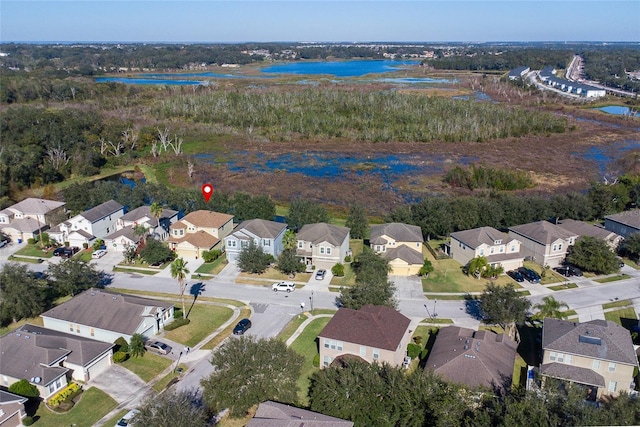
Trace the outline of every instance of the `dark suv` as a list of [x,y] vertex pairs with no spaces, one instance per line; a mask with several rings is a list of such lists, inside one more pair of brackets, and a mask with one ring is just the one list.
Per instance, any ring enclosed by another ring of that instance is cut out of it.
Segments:
[[522,274],[526,280],[527,280],[532,283],[539,283],[541,278],[536,272],[530,269],[523,267],[522,267],[517,270]]
[[234,327],[233,332],[234,335],[243,335],[251,326],[251,322],[250,320],[245,318],[245,319],[240,320],[236,326]]

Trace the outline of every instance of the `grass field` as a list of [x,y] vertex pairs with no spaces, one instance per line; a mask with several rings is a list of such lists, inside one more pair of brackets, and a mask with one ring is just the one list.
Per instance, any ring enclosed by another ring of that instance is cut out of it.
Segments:
[[190,323],[173,330],[166,330],[165,335],[167,339],[192,347],[197,344],[222,325],[233,315],[233,311],[229,308],[215,305],[197,303],[191,308],[192,296],[185,296],[185,303]]
[[145,382],[149,382],[173,363],[170,359],[165,358],[147,351],[143,357],[131,357],[121,364],[123,366],[138,376]]
[[191,273],[201,274],[214,275],[220,274],[220,272],[228,263],[225,257],[223,255],[211,263],[205,263],[200,266],[196,271]]
[[552,290],[557,291],[574,288],[578,288],[577,284],[573,283],[565,283],[565,284],[549,286],[547,287]]
[[[206,343],[201,347],[202,349],[209,350],[214,348],[230,335],[231,335],[232,331],[235,326],[236,322],[232,322],[229,326],[222,331],[216,336]],[[251,314],[251,310],[247,307],[243,307],[240,311],[240,316],[239,314],[238,319],[249,318]]]
[[36,257],[43,258],[51,258],[53,255],[54,248],[50,248],[50,250],[43,250],[38,243],[34,244],[28,244],[16,252],[15,255],[19,255]]
[[632,304],[631,300],[619,300],[617,301],[604,304],[603,305],[603,309],[607,309],[620,307],[624,307],[632,305]]
[[[430,256],[435,270],[426,278],[422,278],[423,292],[430,292],[463,293],[470,292],[483,292],[489,280],[487,279],[478,279],[466,275],[462,272],[461,265],[456,261],[452,259],[433,260]],[[506,285],[508,282],[514,284],[516,288],[521,287],[508,276],[502,275],[493,282],[499,285]]]
[[602,284],[616,281],[630,279],[628,278],[632,277],[627,274],[619,274],[614,276],[608,277],[601,279],[594,279],[594,281]]
[[46,408],[45,404],[40,404],[36,413],[37,421],[34,425],[41,427],[56,427],[67,426],[90,427],[112,410],[117,406],[117,402],[104,392],[96,388],[92,387],[82,393],[79,401],[69,412],[62,414],[55,413]]
[[622,319],[637,319],[637,315],[633,307],[628,307],[603,313],[606,319],[614,322],[622,326]]

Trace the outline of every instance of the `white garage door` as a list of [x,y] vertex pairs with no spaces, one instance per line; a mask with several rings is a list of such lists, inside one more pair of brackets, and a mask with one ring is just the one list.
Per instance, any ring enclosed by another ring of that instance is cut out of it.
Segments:
[[98,376],[108,368],[111,364],[110,362],[111,358],[110,354],[107,354],[94,365],[88,369],[88,374],[89,378],[87,379],[92,379]]

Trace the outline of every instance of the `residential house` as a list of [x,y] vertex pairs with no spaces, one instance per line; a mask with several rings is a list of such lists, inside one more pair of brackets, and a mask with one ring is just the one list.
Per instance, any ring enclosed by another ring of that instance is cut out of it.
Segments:
[[357,356],[369,363],[376,362],[380,363],[385,362],[395,366],[401,366],[406,355],[407,347],[411,338],[410,319],[390,307],[384,306],[365,305],[358,310],[341,307],[318,335],[321,366],[327,367],[339,356],[350,355]]
[[283,242],[283,237],[286,231],[286,224],[276,222],[262,219],[253,219],[244,221],[235,228],[234,231],[225,238],[225,246],[227,261],[232,262],[236,261],[242,248],[248,246],[252,240],[255,245],[261,247],[264,252],[277,258],[284,249]]
[[112,363],[111,355],[114,344],[45,328],[29,324],[0,337],[0,375],[3,386],[8,387],[12,384],[22,379],[26,379],[39,389],[41,397],[46,398],[57,392],[71,381],[87,381],[98,376],[108,368]]
[[115,225],[118,219],[124,215],[124,206],[114,200],[110,200],[73,217],[68,220],[61,223],[49,232],[51,238],[60,243],[69,242],[70,246],[82,247],[85,243],[90,246],[98,238],[103,239],[109,234],[116,230]]
[[136,235],[132,226],[127,226],[116,231],[104,237],[104,244],[108,251],[124,252],[131,247],[137,247],[138,244],[142,237],[140,235]]
[[521,244],[521,250],[524,256],[541,265],[548,266],[552,268],[561,265],[566,256],[568,248],[575,243],[579,235],[560,226],[547,221],[540,221],[532,223],[510,227],[509,232],[510,237],[520,240]]
[[631,234],[640,232],[640,208],[632,210],[610,215],[605,216],[605,220],[604,225],[605,229],[618,234],[626,238],[630,236]]
[[517,343],[504,334],[496,334],[490,331],[477,331],[467,328],[455,326],[449,326],[440,329],[425,366],[425,371],[432,371],[447,381],[472,387],[486,387],[496,390],[510,390],[517,348]]
[[337,263],[343,263],[345,258],[350,252],[349,248],[350,232],[350,228],[324,223],[317,223],[313,224],[306,224],[297,232],[297,256],[302,258],[303,262],[307,265],[315,265],[324,268],[330,268]]
[[288,405],[271,401],[260,403],[252,419],[246,425],[246,427],[353,427],[353,422]]
[[190,213],[180,220],[170,226],[170,235],[168,240],[171,249],[174,250],[179,257],[186,257],[197,258],[201,256],[202,252],[217,249],[224,250],[224,238],[233,231],[233,216],[227,214],[204,210],[199,210]]
[[539,373],[544,377],[550,377],[583,385],[588,391],[588,395],[591,400],[598,399],[605,395],[616,396],[622,391],[632,392],[634,371],[639,365],[629,331],[613,322],[605,320],[596,320],[580,323],[550,318],[545,318],[543,324],[542,338],[543,360]]
[[35,236],[50,228],[61,219],[64,219],[64,209],[65,203],[51,200],[35,198],[28,198],[24,200],[0,211],[0,231],[7,235],[15,242],[26,240]]
[[42,314],[44,327],[106,342],[112,343],[121,336],[129,342],[133,334],[138,333],[149,339],[163,329],[164,325],[173,321],[174,308],[172,303],[129,295],[109,292],[97,289],[90,289],[55,307]]
[[566,219],[557,221],[557,225],[572,233],[574,233],[581,237],[585,236],[592,237],[603,240],[614,253],[617,250],[618,246],[624,238],[620,235],[601,226],[594,225],[581,221],[570,219]]
[[407,276],[417,274],[424,263],[422,251],[423,247],[423,238],[421,229],[418,226],[400,223],[387,223],[385,224],[375,225],[371,226],[369,243],[372,250],[381,255],[383,259],[388,259],[391,270],[390,274]]
[[151,214],[149,205],[143,205],[123,215],[116,223],[116,230],[120,230],[129,227],[134,227],[138,225],[143,225],[148,229],[150,234],[155,238],[162,240],[166,240],[169,236],[170,226],[178,221],[179,212],[174,210],[163,208],[161,213],[158,218]]
[[0,391],[0,427],[17,427],[23,425],[22,420],[26,415],[24,403],[29,399],[1,390]]
[[479,257],[485,257],[489,265],[496,267],[501,267],[506,271],[517,269],[523,265],[524,256],[521,250],[521,242],[519,239],[497,230],[491,227],[481,227],[473,229],[450,233],[451,240],[449,246],[449,255],[455,260],[463,265],[467,265],[471,259]]

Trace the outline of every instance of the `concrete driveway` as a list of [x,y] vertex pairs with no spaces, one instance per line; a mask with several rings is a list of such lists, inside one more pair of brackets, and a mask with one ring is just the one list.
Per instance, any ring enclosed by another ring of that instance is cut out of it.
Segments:
[[396,285],[396,298],[401,299],[424,300],[426,303],[426,299],[423,292],[421,278],[415,275],[409,276],[390,275],[388,279]]
[[110,395],[120,405],[126,402],[126,407],[132,408],[138,406],[140,401],[149,394],[155,394],[155,392],[151,389],[137,376],[125,368],[114,363],[104,372],[94,379],[91,379],[87,384],[87,388],[94,386]]

